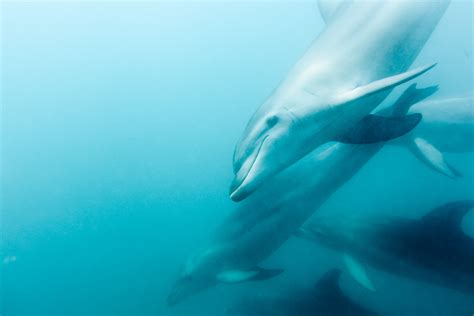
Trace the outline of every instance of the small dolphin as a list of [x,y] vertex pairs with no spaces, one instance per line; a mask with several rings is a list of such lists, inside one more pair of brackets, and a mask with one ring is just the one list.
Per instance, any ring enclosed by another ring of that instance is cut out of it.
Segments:
[[[369,124],[363,119],[380,104],[395,86],[402,84],[428,71],[435,65],[422,67],[407,71],[430,36],[449,4],[449,0],[425,1],[402,0],[398,1],[321,1],[319,5],[327,26],[273,94],[253,115],[234,151],[233,164],[235,176],[230,188],[230,198],[237,202],[249,196],[267,180],[294,163],[322,144],[332,141],[339,141],[347,143],[374,143],[402,136],[416,124],[414,118],[406,117],[405,127],[400,129],[400,121],[393,122],[398,128],[392,129],[384,117],[369,117]],[[387,125],[386,130],[375,133],[373,122],[384,122],[374,126]]]
[[444,157],[443,153],[461,153],[474,151],[474,96],[472,94],[460,97],[452,97],[421,102],[411,107],[407,106],[406,99],[410,104],[414,104],[411,93],[416,90],[416,86],[412,85],[399,100],[398,104],[394,105],[396,115],[405,115],[408,113],[422,113],[423,119],[417,127],[406,135],[390,142],[392,144],[406,147],[421,161],[432,169],[449,177],[454,178],[461,176],[461,173],[448,163]]
[[363,285],[367,285],[366,274],[363,270],[363,262],[381,270],[398,275],[456,290],[469,293],[474,293],[474,239],[463,233],[461,226],[463,218],[474,206],[474,200],[467,200],[448,203],[433,210],[419,219],[409,219],[391,216],[373,215],[369,216],[365,214],[354,218],[341,217],[325,218],[315,218],[303,226],[297,234],[301,237],[319,242],[328,247],[341,251],[345,254],[346,263],[351,274]]
[[[276,177],[273,181],[242,203],[237,204],[236,209],[219,226],[209,244],[187,260],[167,300],[168,305],[173,305],[192,295],[221,283],[233,283],[262,280],[274,277],[281,273],[282,269],[265,269],[258,265],[274,253],[285,241],[290,238],[307,219],[334,193],[350,179],[383,147],[383,143],[358,145],[335,143],[320,151],[315,151]],[[417,93],[424,94],[425,89],[416,89]]]
[[227,315],[265,316],[312,316],[316,315],[339,316],[374,316],[378,314],[359,304],[346,295],[339,286],[339,282],[341,271],[336,268],[325,273],[312,288],[292,292],[282,296],[270,296],[246,298],[236,304],[226,312]]

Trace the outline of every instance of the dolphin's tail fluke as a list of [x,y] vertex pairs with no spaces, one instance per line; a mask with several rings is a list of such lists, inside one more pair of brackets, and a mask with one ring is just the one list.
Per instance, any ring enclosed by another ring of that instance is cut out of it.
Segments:
[[429,97],[438,91],[439,89],[438,85],[428,87],[424,88],[418,89],[416,83],[413,83],[407,88],[397,100],[392,107],[393,110],[392,115],[395,116],[402,116],[406,115],[411,107],[415,104]]

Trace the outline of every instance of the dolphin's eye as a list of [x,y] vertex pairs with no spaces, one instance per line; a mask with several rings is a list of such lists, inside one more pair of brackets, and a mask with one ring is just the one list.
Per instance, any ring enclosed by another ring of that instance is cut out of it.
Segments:
[[266,122],[268,127],[270,127],[270,128],[274,126],[278,123],[279,119],[280,118],[276,115],[271,115],[273,116],[268,117]]

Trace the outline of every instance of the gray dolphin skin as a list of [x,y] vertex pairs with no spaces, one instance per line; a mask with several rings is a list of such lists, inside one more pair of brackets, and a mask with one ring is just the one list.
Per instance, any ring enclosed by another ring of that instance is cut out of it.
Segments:
[[410,109],[409,113],[420,113],[424,116],[421,124],[408,135],[412,137],[426,139],[442,152],[459,153],[470,152],[474,151],[474,94],[462,97],[454,97],[432,100],[418,103]]
[[286,293],[280,296],[271,296],[265,295],[261,297],[246,298],[240,301],[227,311],[226,315],[265,316],[313,316],[317,315],[340,316],[374,316],[378,314],[359,304],[346,295],[339,286],[339,282],[341,271],[336,268],[325,273],[312,288]]
[[428,213],[420,219],[408,219],[399,217],[383,216],[338,217],[316,218],[307,223],[301,228],[299,235],[345,253],[363,263],[368,264],[383,271],[467,293],[474,294],[474,239],[466,235],[462,230],[461,225],[463,218],[474,206],[474,200],[466,200],[448,203],[437,208]]
[[[355,174],[383,146],[379,144],[363,145],[355,145],[336,143],[319,153],[311,154],[278,176],[267,186],[239,205],[220,226],[208,246],[190,257],[182,269],[181,274],[167,300],[167,305],[173,305],[196,293],[221,283],[231,283],[263,279],[277,275],[281,270],[264,270],[257,265],[276,251],[332,194]],[[308,178],[308,174],[315,175]]]
[[[207,247],[198,252],[187,261],[167,301],[168,305],[173,305],[194,294],[221,283],[231,283],[265,279],[276,276],[283,271],[276,269],[264,269],[257,266],[272,254],[297,231],[300,226],[335,192],[352,177],[383,147],[383,143],[360,145],[333,143],[323,149],[315,151],[279,175],[269,184],[245,201],[236,205],[236,209],[220,225]],[[418,92],[423,94],[425,90],[418,88]]]
[[[407,71],[425,44],[449,5],[449,0],[429,1],[402,0],[398,1],[350,1],[323,1],[319,3],[322,15],[327,23],[326,27],[276,90],[253,115],[235,148],[233,162],[235,176],[230,187],[230,198],[235,201],[242,201],[274,176],[323,144],[332,141],[340,141],[352,143],[371,143],[401,136],[381,133],[379,138],[365,139],[365,132],[357,136],[351,128],[364,130],[363,118],[371,112],[384,100],[394,87],[410,80],[429,70],[433,65],[422,67]],[[347,139],[348,132],[352,137]]]
[[[408,106],[401,96],[399,105],[394,105],[398,114],[403,115],[407,113],[418,113],[422,114],[423,118],[419,125],[408,134],[389,143],[395,145],[406,147],[423,163],[434,170],[451,178],[461,177],[461,173],[448,163],[443,154],[444,153],[462,153],[474,151],[474,94],[469,94],[464,96],[452,97],[435,99],[418,103],[412,107]],[[416,86],[411,86],[406,92],[406,96],[409,104],[413,104],[411,92]]]

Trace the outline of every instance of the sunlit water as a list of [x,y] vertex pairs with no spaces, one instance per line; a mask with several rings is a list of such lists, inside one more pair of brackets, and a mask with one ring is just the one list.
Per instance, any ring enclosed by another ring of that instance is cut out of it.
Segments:
[[[264,282],[220,286],[195,296],[171,309],[165,306],[165,299],[186,257],[204,244],[217,225],[235,207],[228,197],[228,189],[232,176],[231,159],[234,146],[249,117],[278,84],[324,26],[315,2],[75,2],[29,2],[3,1],[1,5],[2,46],[1,51],[2,123],[1,314],[190,314],[219,315],[243,294],[280,291],[289,287],[310,286],[329,268],[343,267],[340,254],[293,237],[266,262],[264,266],[284,268],[285,274]],[[431,208],[456,199],[474,198],[472,154],[447,155],[451,163],[464,173],[464,177],[453,181],[429,170],[402,148],[385,146],[356,176],[325,203],[319,212],[339,214],[359,212],[396,214],[418,218]],[[472,40],[473,3],[459,0],[451,5],[417,60],[415,66],[438,62],[437,68],[416,80],[420,86],[440,84],[437,97],[463,95],[473,90]],[[373,293],[366,291],[344,274],[341,284],[345,291],[360,302],[386,315],[471,315],[474,311],[474,297],[368,269],[378,289]],[[470,214],[463,223],[464,231],[474,237],[474,215]]]

